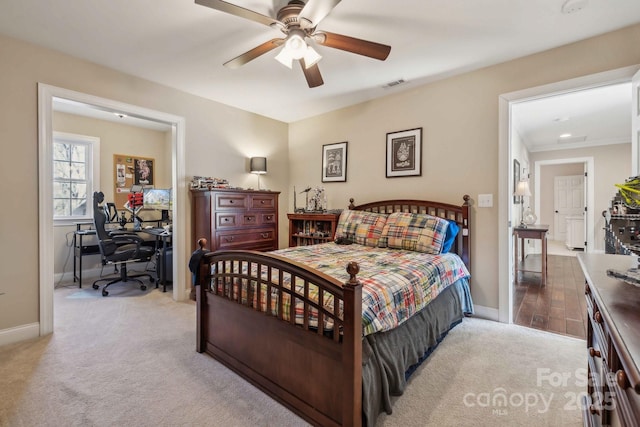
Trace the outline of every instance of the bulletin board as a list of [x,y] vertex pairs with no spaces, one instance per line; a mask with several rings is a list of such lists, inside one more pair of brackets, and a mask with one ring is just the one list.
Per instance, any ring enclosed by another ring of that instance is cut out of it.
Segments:
[[154,184],[154,159],[145,157],[116,154],[114,154],[114,200],[117,209],[122,209],[127,201],[130,190],[133,185],[140,185],[146,188],[152,188]]

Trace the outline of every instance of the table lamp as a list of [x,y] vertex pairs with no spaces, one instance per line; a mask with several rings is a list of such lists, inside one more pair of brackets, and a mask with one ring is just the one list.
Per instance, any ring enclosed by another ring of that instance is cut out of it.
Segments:
[[517,184],[516,188],[514,192],[514,196],[519,196],[520,198],[521,211],[521,215],[520,227],[524,228],[528,227],[524,220],[524,197],[530,197],[531,193],[529,187],[528,180],[520,180]]
[[261,190],[260,185],[260,175],[267,173],[267,159],[264,157],[251,157],[250,160],[250,172],[258,175],[258,190]]

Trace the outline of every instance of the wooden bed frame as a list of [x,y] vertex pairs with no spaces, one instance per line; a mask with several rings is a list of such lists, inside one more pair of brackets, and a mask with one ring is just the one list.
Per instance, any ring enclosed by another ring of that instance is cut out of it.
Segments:
[[[220,251],[206,254],[201,262],[197,292],[197,351],[207,353],[312,424],[324,426],[360,426],[362,422],[362,289],[357,279],[358,265],[352,261],[346,268],[350,279],[345,283],[298,263],[273,254],[250,251]],[[426,213],[456,221],[461,226],[452,251],[457,253],[470,270],[469,196],[465,194],[462,206],[430,201],[408,200],[390,200],[354,206],[352,198],[349,208],[381,213],[404,212]],[[282,303],[285,293],[304,307],[304,324],[296,324],[293,303],[287,310]],[[333,331],[338,327],[341,333],[328,333],[309,324],[307,312],[317,309],[319,326],[333,320]],[[320,302],[330,296],[334,298],[333,311],[306,296],[309,286],[317,286],[320,290]],[[276,316],[253,307],[252,301],[256,297],[259,307],[265,303],[270,308],[272,293],[278,293]],[[305,292],[300,294],[286,286],[280,286],[286,277],[304,285]],[[261,292],[254,294],[248,284],[259,285],[267,289],[265,302]],[[234,286],[243,286],[245,298],[241,298],[242,292],[233,292]],[[337,310],[342,304],[343,312]]]

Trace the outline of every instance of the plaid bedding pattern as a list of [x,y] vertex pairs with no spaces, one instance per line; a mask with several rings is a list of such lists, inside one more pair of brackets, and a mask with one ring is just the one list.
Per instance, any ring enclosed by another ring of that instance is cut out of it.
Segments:
[[[438,296],[442,290],[460,279],[469,277],[469,273],[461,259],[455,254],[434,255],[404,250],[393,250],[364,246],[356,244],[343,246],[332,243],[297,247],[274,251],[274,253],[302,263],[346,283],[348,276],[345,269],[348,262],[355,261],[360,265],[359,281],[363,284],[363,336],[377,332],[391,330],[404,322]],[[325,299],[325,306],[334,301]],[[300,310],[296,310],[296,317],[301,316]],[[317,288],[316,295],[311,296],[317,300]]]
[[358,244],[368,246],[374,247],[378,246],[379,240],[382,234],[385,223],[388,215],[377,213],[354,210],[344,210],[341,214],[336,229],[335,238],[348,238]]
[[430,254],[440,254],[446,234],[446,231],[449,224],[447,220],[426,214],[396,212],[389,215],[383,230],[382,236],[379,240],[378,246],[422,252]]

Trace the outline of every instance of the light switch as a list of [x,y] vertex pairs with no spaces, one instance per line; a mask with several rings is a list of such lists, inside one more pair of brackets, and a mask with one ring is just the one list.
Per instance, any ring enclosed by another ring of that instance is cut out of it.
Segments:
[[478,197],[478,207],[486,207],[488,208],[493,207],[493,195],[491,194],[479,194]]

